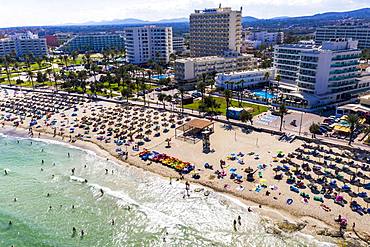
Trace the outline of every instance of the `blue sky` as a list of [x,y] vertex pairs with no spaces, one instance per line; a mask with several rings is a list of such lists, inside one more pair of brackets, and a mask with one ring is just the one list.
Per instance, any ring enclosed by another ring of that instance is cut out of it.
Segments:
[[370,0],[228,0],[224,1],[218,0],[215,1],[211,0],[0,0],[0,27],[38,25],[53,25],[67,23],[78,23],[90,21],[96,21],[117,19],[134,18],[153,21],[162,19],[188,17],[191,12],[195,9],[210,7],[216,7],[220,2],[224,6],[230,6],[234,8],[239,8],[243,5],[243,16],[252,16],[260,18],[268,18],[280,16],[293,16],[308,15],[331,11],[344,11],[367,7],[370,7]]

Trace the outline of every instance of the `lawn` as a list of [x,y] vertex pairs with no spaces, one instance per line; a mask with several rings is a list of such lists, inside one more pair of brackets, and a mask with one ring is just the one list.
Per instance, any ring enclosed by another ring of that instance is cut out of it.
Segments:
[[[253,108],[253,110],[252,115],[255,116],[262,113],[267,111],[269,109],[265,106],[242,102],[242,106],[240,106],[244,108],[248,107]],[[215,110],[219,112],[223,115],[226,115],[226,101],[224,98],[218,97],[211,97],[215,99],[218,104],[220,104],[220,107],[216,109]],[[184,108],[189,109],[198,110],[201,103],[201,100],[197,100],[192,103],[193,104],[184,105]],[[232,100],[231,103],[230,107],[239,107],[239,103],[235,100]]]

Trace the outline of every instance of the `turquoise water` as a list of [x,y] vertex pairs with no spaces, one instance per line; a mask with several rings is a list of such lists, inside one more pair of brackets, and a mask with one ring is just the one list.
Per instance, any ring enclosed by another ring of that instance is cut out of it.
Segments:
[[268,99],[276,98],[277,96],[274,94],[267,92],[266,94],[266,91],[262,90],[254,90],[253,93],[257,96],[262,98],[265,99],[267,98]]
[[174,75],[172,74],[163,74],[161,75],[154,75],[150,77],[153,79],[158,79],[156,80],[165,79],[169,77]]
[[[133,167],[118,165],[87,151],[56,143],[11,137],[0,136],[0,222],[0,246],[155,246],[323,246],[325,245],[303,235],[289,235],[277,236],[269,233],[269,224],[262,221],[258,214],[248,213],[245,206],[232,199],[213,192],[207,198],[201,193],[192,192],[190,198],[183,199],[185,185],[174,181],[170,186],[169,181],[158,176]],[[242,218],[242,224],[236,233],[232,229],[232,222],[239,214]],[[82,229],[87,234],[83,237],[79,237]],[[76,236],[71,233],[74,226],[77,230]],[[75,168],[75,176],[71,175],[71,168]],[[6,177],[3,172],[5,168],[9,171]],[[108,174],[104,174],[106,169],[110,170]],[[115,224],[110,224],[114,218]],[[84,179],[89,181],[83,184]],[[100,189],[105,192],[101,195]]]

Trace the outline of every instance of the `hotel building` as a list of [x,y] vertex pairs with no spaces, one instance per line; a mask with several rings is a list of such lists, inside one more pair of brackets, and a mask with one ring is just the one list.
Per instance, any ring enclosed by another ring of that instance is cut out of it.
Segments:
[[241,23],[242,17],[242,11],[231,10],[231,8],[220,8],[205,9],[203,10],[195,10],[195,13],[190,14],[190,48],[191,56],[197,57],[206,56],[221,56],[226,52],[233,51],[240,52],[241,42],[241,31],[242,27]]
[[46,42],[46,38],[40,38],[36,35],[29,32],[23,33],[12,35],[6,38],[0,40],[0,57],[7,56],[5,55],[15,54],[16,57],[22,57],[26,55],[32,55],[35,57],[40,57],[48,55],[48,51]]
[[329,26],[317,28],[315,36],[315,41],[317,44],[321,44],[325,41],[328,41],[332,39],[341,38],[351,38],[358,41],[358,49],[370,49],[370,26],[365,26],[343,25],[338,25],[336,26]]
[[198,57],[179,59],[175,60],[175,77],[177,81],[181,84],[186,84],[188,88],[194,86],[198,78],[202,76],[202,74],[207,74],[215,72],[220,73],[236,71],[251,69],[256,66],[256,59],[251,55],[247,55],[231,54],[226,56],[214,56]]
[[295,97],[301,99],[306,108],[315,108],[322,107],[329,104],[333,105],[352,100],[354,96],[362,91],[370,89],[365,87],[359,90],[358,83],[360,74],[358,66],[361,51],[357,47],[357,41],[342,39],[335,39],[337,40],[324,41],[321,46],[310,44],[290,44],[276,45],[274,48],[274,66],[276,70],[276,74],[281,76],[280,88],[286,91],[286,96],[293,98]]
[[[269,81],[274,79],[275,71],[272,67],[268,69],[254,70],[242,71],[222,73],[217,74],[215,79],[216,83],[216,87],[226,89],[231,89],[233,90],[238,89],[251,88],[264,85]],[[265,76],[268,75],[268,77]]]
[[89,52],[101,52],[111,49],[120,50],[124,49],[125,42],[123,36],[118,34],[114,34],[98,33],[99,34],[94,34],[78,35],[73,37],[66,42],[61,46],[57,49],[64,52],[71,53],[75,51],[80,53]]
[[169,61],[170,54],[173,53],[173,44],[172,27],[146,26],[143,27],[132,27],[125,29],[125,42],[127,58],[129,63],[136,64],[142,64],[146,63],[151,60],[164,64],[168,63]]
[[181,54],[182,53],[186,50],[184,37],[173,37],[173,51],[177,53],[177,54]]

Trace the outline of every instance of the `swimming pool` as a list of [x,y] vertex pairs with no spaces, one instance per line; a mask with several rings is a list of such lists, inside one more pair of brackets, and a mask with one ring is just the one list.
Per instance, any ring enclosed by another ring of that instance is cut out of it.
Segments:
[[165,79],[169,77],[173,76],[173,74],[164,74],[160,75],[155,75],[151,76],[152,79],[161,80],[161,79]]
[[264,99],[268,98],[267,99],[277,98],[277,95],[267,92],[263,90],[256,90],[252,91],[254,93],[254,95],[262,98]]

